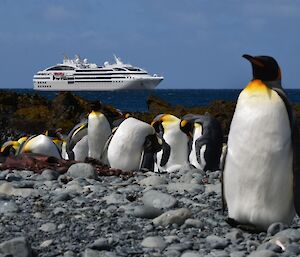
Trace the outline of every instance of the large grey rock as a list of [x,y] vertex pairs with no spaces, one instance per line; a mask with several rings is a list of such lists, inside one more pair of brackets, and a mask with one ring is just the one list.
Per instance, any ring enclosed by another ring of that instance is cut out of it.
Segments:
[[151,186],[155,186],[163,184],[166,184],[167,182],[167,181],[164,177],[155,175],[148,177],[140,181],[139,184],[142,186],[147,186],[145,187]]
[[300,230],[296,229],[289,228],[284,230],[283,230],[279,232],[274,235],[274,238],[286,237],[290,239],[290,240],[295,242],[300,240]]
[[141,243],[142,246],[148,248],[157,248],[161,250],[163,250],[166,246],[167,245],[163,238],[159,236],[155,236],[153,237],[148,237],[144,239]]
[[171,210],[166,212],[154,219],[153,218],[153,223],[156,225],[166,226],[170,224],[175,224],[182,225],[185,221],[185,220],[191,216],[191,214],[190,210],[185,208],[180,208],[182,209]]
[[145,205],[151,207],[161,209],[169,209],[175,206],[177,202],[177,200],[172,196],[168,194],[164,193],[154,190],[149,190],[143,195],[142,200]]
[[94,179],[96,178],[96,173],[92,165],[91,165],[87,163],[79,163],[75,164],[72,164],[74,165],[70,166],[67,172],[67,175],[74,178],[80,178],[78,177]]
[[0,244],[0,254],[6,255],[10,255],[14,257],[31,257],[32,255],[32,251],[30,246],[28,243],[27,239],[24,237],[19,237],[4,242]]

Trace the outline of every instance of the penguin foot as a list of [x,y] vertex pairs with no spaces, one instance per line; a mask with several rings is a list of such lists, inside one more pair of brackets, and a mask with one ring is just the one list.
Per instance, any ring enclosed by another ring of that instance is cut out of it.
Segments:
[[252,224],[242,224],[233,219],[228,217],[225,221],[231,226],[234,227],[244,230],[250,233],[259,233],[265,231],[261,229]]

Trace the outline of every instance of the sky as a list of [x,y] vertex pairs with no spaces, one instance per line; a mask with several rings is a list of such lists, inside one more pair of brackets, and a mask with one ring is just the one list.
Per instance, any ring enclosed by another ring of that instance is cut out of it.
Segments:
[[61,62],[65,53],[72,58],[76,53],[92,62],[101,65],[106,61],[112,62],[114,53],[125,62],[146,69],[149,73],[163,75],[164,79],[157,89],[218,89],[229,88],[242,89],[252,77],[251,65],[241,57],[245,53],[253,55],[272,55],[281,66],[284,88],[300,88],[298,76],[300,72],[300,1],[294,0],[179,0],[105,0],[0,0],[0,82],[0,88],[33,88],[32,77],[37,71]]

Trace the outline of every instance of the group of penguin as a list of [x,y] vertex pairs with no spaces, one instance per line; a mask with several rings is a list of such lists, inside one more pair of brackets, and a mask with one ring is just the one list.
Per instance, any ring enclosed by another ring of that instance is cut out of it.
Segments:
[[37,135],[29,137],[23,137],[16,141],[8,141],[4,143],[1,149],[1,153],[9,153],[9,149],[14,151],[16,155],[24,153],[31,153],[47,155],[68,160],[83,161],[88,157],[98,160],[112,168],[124,170],[147,170],[161,172],[172,172],[191,165],[203,170],[215,170],[219,169],[223,138],[221,126],[217,120],[209,114],[201,115],[189,114],[180,119],[173,115],[169,114],[161,114],[154,118],[153,122],[149,124],[143,121],[137,119],[127,114],[123,117],[110,124],[105,115],[99,111],[92,111],[88,116],[88,118],[74,127],[65,138],[61,135],[59,131]]
[[74,127],[64,142],[48,135],[39,135],[8,142],[2,146],[1,151],[5,152],[13,148],[17,154],[29,152],[50,155],[60,158],[82,161],[87,157],[97,159],[113,168],[125,170],[145,170],[174,172],[183,167],[192,165],[196,168],[206,171],[222,169],[222,194],[224,206],[228,209],[228,224],[255,231],[266,231],[271,224],[276,222],[291,223],[295,215],[300,213],[300,134],[296,118],[286,94],[281,84],[281,70],[276,60],[269,56],[258,56],[242,55],[252,64],[253,78],[239,95],[230,128],[227,145],[223,148],[223,136],[221,126],[215,118],[208,114],[203,115],[187,114],[180,119],[170,114],[161,114],[155,117],[151,124],[144,122],[133,117],[125,117],[118,121],[116,126],[111,126],[103,113],[94,111],[89,114],[88,119]]

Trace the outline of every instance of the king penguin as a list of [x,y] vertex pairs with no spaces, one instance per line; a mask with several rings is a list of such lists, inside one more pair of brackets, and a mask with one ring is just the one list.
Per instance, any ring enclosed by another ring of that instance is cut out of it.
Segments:
[[193,130],[193,139],[189,156],[189,162],[195,167],[204,171],[208,170],[213,171],[220,169],[220,160],[222,152],[223,140],[223,135],[221,125],[218,120],[208,113],[204,115],[188,114],[183,116],[182,119],[186,120],[192,124]]
[[45,155],[50,156],[52,156],[59,159],[62,159],[61,153],[59,149],[55,143],[53,142],[51,138],[43,134],[39,134],[41,135],[34,135],[30,137],[19,147],[18,154],[27,153],[33,153]]
[[110,141],[107,151],[107,159],[110,167],[123,170],[132,171],[143,169],[153,170],[154,164],[154,153],[160,150],[161,148],[156,135],[154,128],[147,123],[132,117],[129,117],[122,122],[116,130]]
[[74,127],[69,133],[67,137],[66,142],[65,151],[63,151],[63,158],[66,159],[80,161],[84,161],[87,156],[88,158],[88,137],[87,135],[88,131],[87,126],[88,128],[88,123],[87,119],[79,123],[74,126]]
[[156,171],[160,172],[164,171],[171,172],[178,171],[180,168],[189,166],[188,157],[188,145],[189,137],[191,137],[191,124],[186,120],[182,120],[173,115],[169,114],[160,114],[154,118],[151,124],[155,129],[158,135],[162,141],[162,150],[156,154]]
[[299,215],[299,171],[300,150],[298,125],[286,95],[281,85],[281,71],[275,59],[269,56],[258,56],[242,55],[251,63],[253,72],[253,79],[239,95],[229,132],[227,153],[225,160],[223,178],[223,191],[228,209],[228,222],[233,225],[237,225],[246,228],[265,231],[273,222],[279,222],[290,224],[295,214],[295,210]]
[[103,113],[99,111],[93,111],[89,114],[88,119],[88,144],[89,150],[88,155],[89,157],[94,159],[101,160],[103,150],[106,142],[111,134],[111,128],[109,123],[107,119]]

